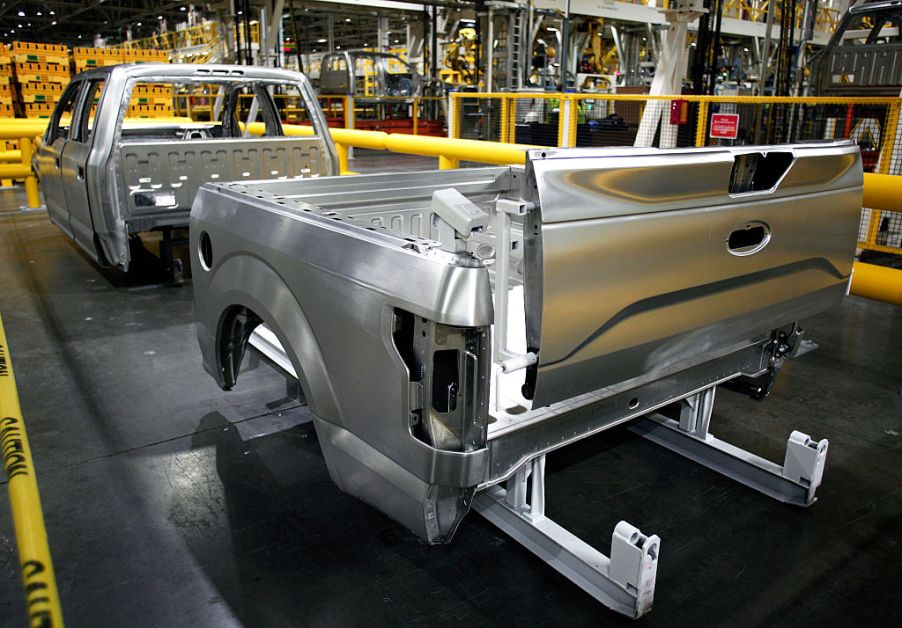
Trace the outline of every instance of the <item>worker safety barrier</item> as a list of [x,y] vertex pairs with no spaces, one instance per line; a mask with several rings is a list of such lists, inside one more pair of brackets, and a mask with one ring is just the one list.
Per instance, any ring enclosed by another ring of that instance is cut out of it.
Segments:
[[442,137],[447,133],[445,124],[447,103],[446,98],[429,96],[410,97],[400,96],[370,97],[364,98],[346,95],[319,95],[319,102],[330,127]]
[[37,208],[41,206],[38,181],[32,168],[32,159],[34,151],[34,141],[36,137],[42,134],[47,122],[43,120],[21,120],[11,119],[0,122],[0,140],[17,140],[20,147],[16,150],[9,150],[0,152],[0,179],[7,183],[16,180],[23,180],[28,208]]
[[[110,46],[116,48],[130,50],[170,50],[193,47],[198,47],[216,42],[220,37],[218,22],[206,21],[200,24],[182,29],[164,31],[147,38],[133,39]],[[253,20],[252,25],[252,41],[259,42],[259,24]]]
[[0,446],[2,450],[20,564],[30,626],[55,628],[63,626],[62,614],[48,542],[32,456],[19,403],[13,370],[3,323],[0,316]]
[[[450,100],[450,138],[342,128],[331,128],[332,137],[338,146],[342,173],[348,171],[349,148],[358,147],[437,157],[441,168],[457,168],[462,160],[489,163],[523,163],[523,152],[531,146],[543,144],[518,132],[517,111],[520,101],[541,101],[544,108],[556,97],[563,106],[565,120],[557,124],[559,141],[543,145],[580,146],[579,118],[572,116],[586,95],[568,94],[454,94]],[[712,139],[705,132],[708,126],[706,109],[748,100],[752,106],[761,103],[768,105],[795,104],[816,107],[830,102],[837,106],[845,104],[847,113],[867,107],[884,109],[883,125],[872,129],[875,155],[870,165],[864,158],[866,170],[876,170],[882,174],[900,170],[902,134],[898,134],[900,99],[793,99],[681,97],[695,103],[700,109],[694,145],[702,146],[726,140]],[[31,169],[32,146],[31,138],[42,133],[46,122],[42,120],[11,120],[0,124],[0,139],[19,139],[21,149],[0,154],[18,162],[0,164],[0,178],[24,179],[29,207],[38,207],[40,203],[36,178]],[[891,203],[869,204],[870,195],[866,195],[859,239],[860,248],[902,255],[902,208]],[[501,100],[506,121],[500,125],[501,133],[500,141],[488,142],[460,137],[464,106],[476,100]],[[615,106],[655,101],[674,102],[673,99],[622,95],[604,97]],[[892,184],[880,184],[884,179],[867,177],[871,183],[865,189],[880,189],[895,186],[896,177],[886,178]],[[288,134],[312,134],[309,126],[284,124]],[[850,134],[837,132],[835,124],[830,137],[796,137],[793,141],[808,139],[832,139]],[[252,132],[262,133],[264,125],[257,123],[251,125]],[[854,129],[856,117],[852,114],[850,123],[845,123],[845,129]],[[618,144],[632,145],[636,136],[633,132],[631,141]],[[611,140],[602,145],[619,145]]]
[[[902,129],[900,125],[901,98],[690,96],[664,96],[536,92],[532,93],[452,93],[449,100],[448,137],[557,147],[626,146],[671,146],[678,147],[793,142],[830,139],[850,139],[859,145],[865,172],[902,175]],[[859,247],[902,254],[902,211],[871,211],[865,204],[859,236]],[[652,106],[660,121],[653,125],[642,125],[643,115]],[[661,142],[662,124],[666,125],[668,141]]]

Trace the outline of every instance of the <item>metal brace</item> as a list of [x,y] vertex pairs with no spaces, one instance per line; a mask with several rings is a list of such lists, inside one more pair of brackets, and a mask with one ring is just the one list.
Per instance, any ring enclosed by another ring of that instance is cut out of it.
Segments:
[[473,508],[495,525],[608,608],[632,618],[638,618],[652,609],[660,540],[657,535],[645,536],[635,527],[624,521],[618,523],[613,531],[610,558],[545,516],[545,458],[544,454],[524,465],[506,484],[507,489],[495,485],[476,495]]
[[628,428],[633,432],[758,491],[786,503],[808,507],[816,501],[815,492],[822,479],[829,444],[827,438],[816,442],[808,435],[794,430],[787,441],[783,467],[777,464],[717,438],[709,433],[710,419],[714,404],[715,387],[710,387],[683,400],[679,423],[659,414],[653,414],[638,420]]

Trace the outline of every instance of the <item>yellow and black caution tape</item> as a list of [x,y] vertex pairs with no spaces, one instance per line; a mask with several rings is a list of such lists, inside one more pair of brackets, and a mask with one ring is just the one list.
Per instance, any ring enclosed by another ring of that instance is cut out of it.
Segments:
[[0,316],[0,440],[8,486],[30,626],[34,628],[55,628],[63,626],[62,613],[48,542],[35,472],[18,398],[13,371],[3,324]]

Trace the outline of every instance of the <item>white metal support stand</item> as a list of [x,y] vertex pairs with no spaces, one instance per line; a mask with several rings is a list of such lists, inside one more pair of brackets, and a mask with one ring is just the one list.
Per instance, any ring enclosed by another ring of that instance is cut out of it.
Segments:
[[636,528],[623,520],[616,525],[612,537],[611,556],[606,556],[545,516],[545,455],[526,463],[506,484],[506,489],[495,485],[476,495],[473,505],[474,509],[510,536],[607,607],[632,618],[638,618],[652,609],[660,541],[658,535],[645,536]]
[[788,439],[782,466],[717,438],[708,432],[713,408],[715,388],[711,387],[683,400],[679,423],[656,413],[638,420],[629,427],[631,431],[779,501],[805,507],[816,502],[815,492],[822,479],[829,444],[827,439],[813,441],[809,435],[794,430]]

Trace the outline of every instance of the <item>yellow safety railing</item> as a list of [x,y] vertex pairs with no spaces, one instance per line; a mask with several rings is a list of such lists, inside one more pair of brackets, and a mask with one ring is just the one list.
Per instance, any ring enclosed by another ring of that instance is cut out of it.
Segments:
[[[755,22],[765,22],[767,15],[770,0],[725,0],[723,7],[723,17]],[[826,33],[832,33],[838,24],[841,16],[839,9],[830,7],[819,6],[815,18],[814,31]],[[794,18],[796,28],[801,28],[806,7],[805,3],[799,2],[797,6]],[[775,7],[775,23],[779,24],[784,4],[778,1]]]
[[[115,45],[111,48],[136,49],[173,50],[205,45],[215,42],[219,37],[218,22],[208,21],[198,25],[175,31],[165,31],[150,37],[125,41]],[[257,31],[252,32],[252,38],[255,42],[260,39],[254,36]],[[256,22],[252,22],[252,27],[256,30],[258,26]]]
[[445,134],[444,107],[447,102],[445,98],[436,96],[420,96],[414,97],[400,96],[370,97],[362,98],[345,95],[337,95],[319,94],[318,99],[331,127],[336,127],[367,130],[377,130],[392,133],[398,132],[419,135],[441,136]]
[[[516,113],[519,108],[517,101],[526,98],[547,103],[556,103],[565,113],[552,127],[555,137],[544,146],[577,146],[578,103],[588,98],[601,99],[614,104],[629,103],[641,105],[652,100],[675,100],[671,97],[537,93],[533,94],[502,94],[453,94],[448,107],[450,112],[449,127],[452,138],[332,127],[330,132],[337,145],[342,173],[348,172],[348,148],[356,147],[438,157],[440,168],[457,168],[461,161],[503,164],[524,162],[524,150],[542,146],[541,142],[519,140],[515,128]],[[873,107],[881,107],[884,113],[882,142],[861,153],[869,153],[867,167],[881,175],[902,170],[902,152],[894,150],[902,139],[898,132],[901,98],[813,98],[719,97],[684,96],[679,99],[697,104],[695,127],[682,145],[705,146],[709,141],[707,120],[712,108],[724,105],[766,104],[847,105],[845,123],[848,127],[854,107],[870,111],[866,116],[873,116]],[[46,120],[0,122],[0,139],[20,139],[21,151],[6,151],[6,159],[19,159],[16,163],[0,163],[0,178],[24,179],[29,206],[36,207],[40,204],[37,182],[31,169],[31,138],[43,132]],[[902,255],[902,211],[885,203],[873,204],[866,195],[862,227],[858,243],[861,248]],[[498,142],[461,138],[461,112],[463,98],[500,99]],[[292,135],[311,134],[313,129],[300,125],[284,124],[286,133]],[[263,133],[263,123],[251,125],[252,132]],[[867,189],[877,189],[878,184],[872,183]],[[635,135],[627,136],[630,146]],[[867,180],[876,182],[869,172]],[[800,139],[834,139],[829,137]],[[873,117],[862,118],[873,121]]]
[[27,206],[31,208],[39,208],[41,204],[38,182],[32,167],[32,160],[34,152],[34,139],[43,133],[47,120],[19,120],[11,119],[0,123],[0,140],[17,140],[19,144],[19,150],[5,151],[0,154],[0,179],[9,180],[23,180],[26,194]]
[[0,316],[0,445],[2,449],[23,583],[25,591],[30,626],[54,628],[63,627],[63,618],[45,526],[33,461],[19,403],[8,343]]
[[[330,134],[339,154],[340,171],[343,175],[349,173],[348,149],[352,147],[439,158],[441,168],[456,168],[460,160],[503,165],[525,163],[525,151],[537,147],[531,146],[446,138],[350,129],[330,128]],[[283,129],[287,136],[311,136],[315,134],[312,126],[284,124]],[[265,131],[265,123],[252,123],[247,127],[252,135],[262,135]]]
[[867,263],[855,262],[850,290],[851,294],[898,305],[902,305],[902,270]]

